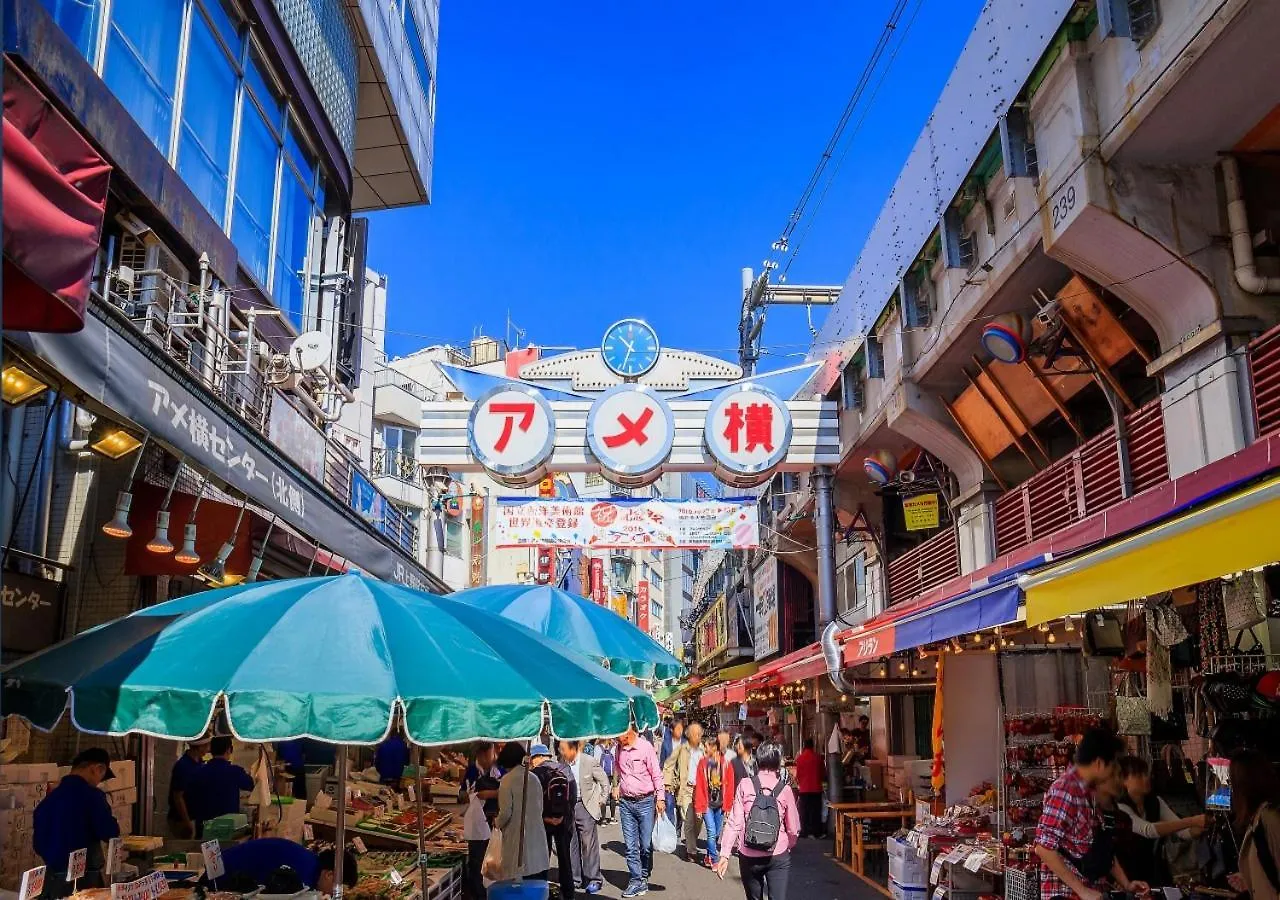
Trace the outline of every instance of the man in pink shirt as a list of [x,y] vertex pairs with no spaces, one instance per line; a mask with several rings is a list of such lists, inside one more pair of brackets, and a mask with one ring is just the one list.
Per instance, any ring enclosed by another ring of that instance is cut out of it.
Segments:
[[[765,743],[755,753],[757,772],[755,776],[743,779],[736,787],[735,796],[722,836],[720,861],[712,868],[723,879],[731,857],[736,850],[739,856],[741,878],[747,900],[761,900],[767,891],[770,900],[785,900],[790,870],[790,852],[797,840],[800,829],[800,818],[794,789],[784,776],[782,747],[776,743]],[[761,833],[751,834],[748,825],[758,792],[771,795],[777,808],[777,835],[770,846],[761,846]]]
[[665,814],[665,795],[662,775],[654,747],[632,728],[621,736],[619,753],[616,764],[617,780],[613,792],[620,805],[620,820],[624,838],[630,881],[622,896],[626,900],[648,893],[648,878],[652,868],[652,833],[656,815]]

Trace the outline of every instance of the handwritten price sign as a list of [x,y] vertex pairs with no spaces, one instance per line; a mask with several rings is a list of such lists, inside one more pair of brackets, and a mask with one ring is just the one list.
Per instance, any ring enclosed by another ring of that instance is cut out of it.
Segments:
[[83,848],[72,851],[69,855],[66,881],[73,882],[85,876],[87,862],[87,848]]
[[213,880],[225,874],[225,868],[221,853],[219,841],[215,839],[201,843],[201,851],[204,861],[205,873],[209,879]]
[[19,900],[35,900],[43,891],[46,866],[39,866],[24,872],[21,879],[19,895]]

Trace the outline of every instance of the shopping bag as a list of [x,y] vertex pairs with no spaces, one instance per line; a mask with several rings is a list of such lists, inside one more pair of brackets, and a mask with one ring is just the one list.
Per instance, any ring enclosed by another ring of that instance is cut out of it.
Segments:
[[481,873],[483,878],[493,881],[501,881],[505,876],[503,864],[502,831],[493,829],[481,866]]
[[656,820],[652,835],[652,845],[655,850],[665,853],[675,853],[679,842],[675,825],[664,815],[659,815]]

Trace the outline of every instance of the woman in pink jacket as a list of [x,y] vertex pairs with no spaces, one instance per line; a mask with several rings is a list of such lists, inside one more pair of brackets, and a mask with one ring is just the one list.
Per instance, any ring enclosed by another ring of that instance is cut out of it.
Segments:
[[[736,851],[739,857],[741,877],[747,900],[762,900],[767,890],[770,900],[785,900],[790,868],[790,852],[799,835],[800,821],[794,787],[785,779],[782,747],[776,743],[765,743],[756,752],[757,774],[738,783],[721,841],[721,858],[713,868],[722,879],[726,873],[730,856]],[[748,825],[758,792],[773,797],[777,808],[777,835],[771,847],[760,846],[761,834],[749,835]]]

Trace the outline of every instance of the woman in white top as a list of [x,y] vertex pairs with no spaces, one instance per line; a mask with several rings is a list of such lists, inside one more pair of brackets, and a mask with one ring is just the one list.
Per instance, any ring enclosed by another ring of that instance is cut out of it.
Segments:
[[[503,747],[497,765],[508,771],[500,783],[498,799],[499,810],[495,825],[502,833],[503,876],[506,880],[517,876],[545,878],[550,864],[549,849],[543,822],[543,790],[540,782],[524,763],[525,750],[520,744],[512,742]],[[523,865],[518,864],[523,825]],[[520,790],[523,782],[523,798]]]
[[1205,826],[1206,816],[1177,817],[1164,800],[1152,794],[1149,763],[1140,757],[1124,756],[1119,762],[1125,793],[1117,802],[1118,809],[1128,816],[1132,824],[1132,836],[1122,841],[1117,848],[1117,859],[1131,880],[1143,881],[1153,886],[1172,884],[1164,845],[1170,841],[1186,841],[1198,835]]

